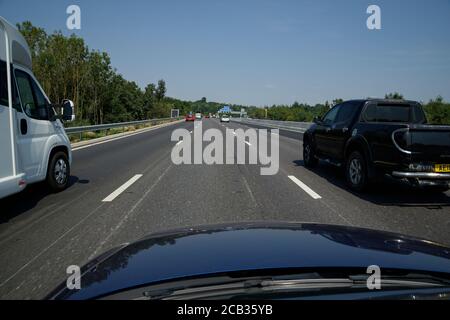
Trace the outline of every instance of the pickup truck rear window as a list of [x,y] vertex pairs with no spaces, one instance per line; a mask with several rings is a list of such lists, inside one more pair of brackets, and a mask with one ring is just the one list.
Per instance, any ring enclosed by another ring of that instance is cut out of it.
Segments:
[[366,109],[363,117],[365,121],[372,122],[385,122],[408,123],[425,123],[425,117],[419,105],[401,104],[369,104]]

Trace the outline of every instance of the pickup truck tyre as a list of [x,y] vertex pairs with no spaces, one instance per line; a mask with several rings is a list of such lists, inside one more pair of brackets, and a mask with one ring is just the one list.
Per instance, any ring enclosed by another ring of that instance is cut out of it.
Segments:
[[50,160],[47,172],[47,176],[46,181],[50,188],[54,192],[59,192],[65,190],[68,186],[70,174],[70,165],[66,153],[60,151],[55,153]]
[[306,167],[311,168],[316,167],[318,163],[318,159],[315,156],[314,150],[309,141],[307,139],[303,144],[303,157],[304,163]]
[[358,151],[353,151],[350,155],[347,160],[345,170],[346,177],[347,183],[352,190],[359,192],[363,191],[367,186],[368,182],[367,169],[366,162],[362,154]]

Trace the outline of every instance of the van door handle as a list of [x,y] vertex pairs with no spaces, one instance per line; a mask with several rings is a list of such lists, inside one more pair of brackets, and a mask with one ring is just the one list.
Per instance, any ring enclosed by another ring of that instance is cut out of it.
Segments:
[[22,135],[26,135],[27,133],[28,128],[26,119],[21,119],[20,123],[20,127],[21,133]]

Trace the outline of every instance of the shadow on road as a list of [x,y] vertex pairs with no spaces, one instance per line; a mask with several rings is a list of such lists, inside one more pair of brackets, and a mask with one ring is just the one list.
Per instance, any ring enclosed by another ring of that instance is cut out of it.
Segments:
[[[0,224],[5,223],[14,218],[32,209],[43,199],[53,194],[54,194],[47,186],[45,182],[41,182],[29,186],[22,192],[5,198],[0,200],[0,206],[1,210],[0,219]],[[75,176],[71,176],[69,182],[69,189],[77,183],[81,184],[85,184],[89,183],[89,180],[81,180]]]
[[[371,185],[364,193],[358,193],[353,191],[347,187],[343,170],[329,164],[321,162],[320,165],[313,169],[305,168],[323,178],[334,185],[362,199],[378,205],[406,207],[421,207],[429,209],[441,209],[445,207],[450,207],[450,198],[449,193],[435,192],[424,189],[415,188],[405,183],[385,178],[382,182]],[[293,161],[295,165],[304,167],[304,160]]]

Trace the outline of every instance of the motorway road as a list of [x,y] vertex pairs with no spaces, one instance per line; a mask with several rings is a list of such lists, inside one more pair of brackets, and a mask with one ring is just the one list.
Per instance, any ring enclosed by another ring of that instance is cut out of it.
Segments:
[[[276,176],[261,176],[259,165],[173,165],[169,154],[176,143],[170,141],[170,135],[175,128],[193,129],[195,123],[180,123],[174,125],[74,151],[71,184],[70,188],[60,194],[49,194],[43,184],[30,186],[25,192],[0,201],[0,299],[40,299],[66,278],[66,268],[70,265],[82,265],[95,256],[122,243],[134,241],[152,232],[185,226],[260,220],[276,220],[347,225],[391,231],[429,239],[450,246],[450,194],[427,194],[398,184],[388,183],[372,188],[369,193],[361,195],[350,192],[345,186],[343,175],[336,168],[323,164],[313,171],[302,167],[302,134],[280,131],[280,170]],[[203,119],[203,129],[218,128],[224,132],[226,128],[248,127],[240,123],[220,124],[216,119]],[[115,198],[110,194],[137,175],[139,175]],[[110,203],[102,201],[107,197],[114,198]]]

